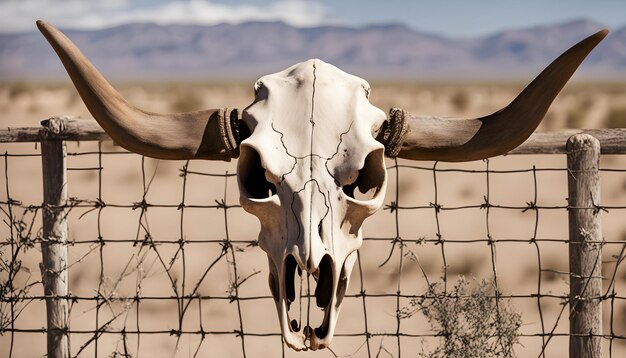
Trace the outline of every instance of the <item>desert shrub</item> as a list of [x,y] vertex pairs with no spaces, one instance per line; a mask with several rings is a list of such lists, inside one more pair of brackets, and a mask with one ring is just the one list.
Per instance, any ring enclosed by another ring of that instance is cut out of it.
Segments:
[[15,99],[21,95],[24,94],[30,93],[34,90],[31,84],[30,84],[26,82],[19,81],[14,83],[10,86],[9,93],[9,95],[8,93],[10,99]]
[[495,297],[502,295],[491,282],[483,280],[477,285],[472,288],[468,280],[461,276],[452,290],[444,294],[441,283],[431,284],[426,295],[413,303],[414,310],[404,310],[400,313],[403,318],[419,310],[426,317],[432,329],[441,337],[439,345],[430,351],[426,349],[419,356],[436,358],[443,357],[514,357],[513,347],[519,343],[519,329],[521,325],[521,315],[511,310],[509,300],[500,299],[496,302]]
[[456,111],[462,111],[466,110],[469,106],[470,102],[470,97],[469,93],[465,90],[458,90],[451,96],[450,101]]
[[626,107],[621,108],[613,108],[607,116],[606,121],[607,127],[612,128],[626,128]]
[[192,92],[184,93],[177,94],[176,98],[170,103],[170,107],[173,112],[185,112],[198,110],[202,109],[203,103],[202,98],[198,95]]

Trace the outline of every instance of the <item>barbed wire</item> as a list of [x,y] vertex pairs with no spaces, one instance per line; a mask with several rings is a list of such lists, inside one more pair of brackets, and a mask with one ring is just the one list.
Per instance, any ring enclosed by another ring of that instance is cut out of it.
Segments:
[[[142,193],[138,201],[115,201],[103,193],[108,184],[103,174],[112,165],[104,163],[104,158],[115,157],[115,161],[136,160],[136,155],[114,150],[103,150],[100,143],[96,150],[68,151],[68,172],[95,173],[96,193],[93,197],[70,197],[64,208],[71,225],[89,218],[96,220],[88,237],[72,237],[67,243],[72,258],[66,269],[71,273],[96,269],[97,283],[88,290],[76,285],[68,295],[55,297],[70,301],[70,321],[65,333],[71,337],[71,355],[136,357],[152,351],[155,340],[144,341],[153,336],[172,337],[171,355],[215,356],[218,343],[215,336],[235,339],[221,342],[225,350],[245,357],[272,354],[262,350],[269,344],[279,346],[282,357],[293,354],[284,344],[277,321],[267,322],[265,329],[259,329],[261,318],[253,317],[249,305],[273,309],[274,302],[267,288],[251,290],[246,287],[267,276],[265,271],[249,265],[241,256],[252,251],[261,256],[257,239],[232,237],[232,215],[245,215],[239,204],[229,198],[236,175],[230,170],[216,172],[191,168],[191,162],[184,162],[180,168],[167,168],[167,175],[179,177],[180,201],[160,202],[150,198],[158,171],[149,172],[142,156],[140,163]],[[569,278],[570,272],[550,268],[542,254],[542,244],[574,244],[566,238],[539,236],[540,213],[545,211],[568,212],[568,204],[540,205],[540,173],[562,173],[564,183],[569,169],[562,167],[537,167],[509,170],[494,169],[484,160],[482,169],[440,168],[438,163],[414,165],[396,160],[387,162],[390,175],[388,201],[380,213],[393,229],[393,235],[365,235],[363,244],[387,244],[382,262],[367,256],[367,250],[359,250],[351,291],[344,298],[360,308],[360,317],[341,315],[340,320],[362,322],[362,329],[338,327],[336,338],[354,338],[340,355],[334,345],[326,351],[331,356],[402,356],[426,344],[424,340],[445,338],[445,332],[426,330],[425,317],[418,315],[420,302],[441,298],[468,299],[472,295],[455,292],[451,286],[460,274],[451,269],[452,250],[458,246],[485,243],[489,249],[489,279],[495,287],[494,293],[486,296],[495,303],[496,320],[500,319],[500,305],[533,300],[537,312],[521,311],[522,317],[536,314],[540,322],[530,323],[537,330],[525,330],[518,336],[534,343],[516,349],[536,351],[539,357],[546,357],[555,339],[573,336],[562,330],[571,298],[569,293],[552,292],[558,285],[546,281],[546,275]],[[12,162],[41,157],[40,153],[7,153],[0,154],[4,164],[4,194],[0,199],[3,230],[0,245],[0,341],[1,351],[12,357],[17,356],[16,343],[35,338],[42,341],[38,352],[44,356],[46,327],[36,322],[44,322],[41,306],[46,299],[37,270],[38,245],[45,241],[41,231],[41,212],[47,207],[39,202],[24,202],[11,193],[21,184],[11,180]],[[604,303],[605,317],[610,318],[603,334],[584,334],[602,338],[608,345],[609,356],[621,356],[626,350],[626,328],[622,322],[626,308],[626,294],[617,288],[626,278],[624,266],[626,243],[622,238],[605,238],[596,244],[615,248],[616,254],[603,261],[604,294],[592,298]],[[522,293],[508,293],[506,288],[517,285],[499,273],[498,249],[515,244],[532,245],[536,255],[536,280],[535,290]],[[440,176],[448,173],[480,176],[484,182],[482,201],[464,205],[451,205],[441,200],[442,184]],[[531,175],[532,199],[520,205],[500,204],[493,197],[492,178],[499,175]],[[441,215],[448,212],[461,215],[476,209],[484,214],[484,236],[447,237]],[[494,211],[534,214],[531,237],[495,235],[493,229]],[[413,171],[431,176],[432,200],[421,199],[425,203],[406,203],[401,179]],[[223,234],[209,228],[201,237],[190,237],[187,221],[191,211],[206,213],[213,210],[221,211]],[[434,221],[433,237],[423,234],[407,234],[401,213],[430,212]],[[121,210],[136,217],[133,234],[111,235],[106,232],[113,223],[104,218],[111,210]],[[188,198],[204,189],[190,184],[191,177],[210,179],[212,189],[221,184],[221,194],[200,204]],[[370,281],[382,267],[392,272],[394,290],[380,292]],[[441,270],[426,267],[419,251],[438,248],[441,259]],[[177,235],[151,230],[151,222],[162,220],[174,223],[178,215]],[[592,209],[608,213],[626,209],[626,205],[597,205]],[[155,324],[155,305],[165,310],[173,309]],[[626,168],[600,168],[601,173],[625,173]],[[393,314],[379,304],[380,300],[393,300]],[[88,165],[72,162],[76,158],[95,158],[95,163]],[[417,272],[407,284],[407,268],[417,264]],[[380,322],[381,310],[393,318],[394,324]],[[234,307],[234,314],[225,318],[222,307]],[[547,310],[548,302],[557,302],[560,308]],[[201,248],[206,261],[198,262],[197,253]],[[112,260],[111,249],[125,253]],[[151,215],[157,209],[167,209],[167,214]],[[442,292],[436,293],[429,288],[441,284]],[[314,294],[305,292],[301,297],[314,298]],[[206,288],[209,280],[218,288]],[[479,275],[470,267],[467,273]],[[207,323],[206,315],[215,318]]]

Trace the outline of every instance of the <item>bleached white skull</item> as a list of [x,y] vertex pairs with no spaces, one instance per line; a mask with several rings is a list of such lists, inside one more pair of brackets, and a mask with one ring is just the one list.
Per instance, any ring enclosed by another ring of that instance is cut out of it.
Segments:
[[[258,242],[268,256],[270,270],[269,285],[277,306],[280,322],[286,343],[294,349],[305,349],[305,339],[309,337],[311,349],[324,348],[330,344],[342,301],[356,257],[356,251],[362,244],[361,223],[382,206],[386,185],[386,170],[384,164],[384,146],[374,138],[373,134],[386,119],[386,114],[368,102],[369,86],[364,80],[348,74],[320,60],[309,60],[272,75],[263,77],[256,83],[256,100],[243,111],[243,119],[252,133],[241,145],[241,156],[238,163],[238,174],[242,205],[245,210],[257,216],[262,224]],[[288,313],[290,305],[296,299],[295,282],[303,272],[311,274],[317,282],[315,304],[324,311],[323,322],[317,327],[305,326]]]
[[[261,78],[257,83],[255,101],[244,110],[240,120],[237,110],[224,109],[172,114],[148,113],[130,105],[110,85],[70,40],[50,25],[38,20],[37,25],[59,56],[87,107],[97,121],[117,143],[129,150],[154,158],[228,160],[239,156],[238,175],[242,206],[261,220],[259,244],[267,254],[270,268],[269,285],[277,307],[284,340],[294,349],[322,349],[330,344],[358,249],[362,244],[361,227],[363,221],[381,206],[386,188],[385,156],[420,160],[465,161],[481,159],[506,153],[526,140],[538,125],[557,94],[589,52],[605,37],[607,31],[603,30],[576,44],[553,62],[509,105],[496,113],[481,118],[460,120],[413,116],[401,110],[391,110],[389,118],[368,102],[369,84],[320,60],[309,60],[278,73]],[[314,297],[309,297],[324,312],[322,321],[317,328],[288,315],[290,306],[296,299],[296,287],[300,276],[313,277],[317,282]]]

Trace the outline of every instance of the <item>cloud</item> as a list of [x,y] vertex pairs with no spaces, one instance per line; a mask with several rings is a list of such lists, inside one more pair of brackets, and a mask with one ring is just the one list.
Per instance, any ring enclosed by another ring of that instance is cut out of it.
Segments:
[[331,22],[326,7],[319,3],[303,0],[269,0],[264,4],[239,4],[235,5],[218,3],[207,0],[191,0],[185,1],[173,0],[147,1],[113,0],[66,0],[62,2],[51,0],[0,0],[0,33],[30,31],[34,29],[34,20],[43,19],[61,27],[84,29],[94,29],[108,27],[131,22],[152,22],[162,24],[198,24],[209,25],[223,22],[236,23],[253,20],[264,21],[283,21],[295,26],[313,26]]

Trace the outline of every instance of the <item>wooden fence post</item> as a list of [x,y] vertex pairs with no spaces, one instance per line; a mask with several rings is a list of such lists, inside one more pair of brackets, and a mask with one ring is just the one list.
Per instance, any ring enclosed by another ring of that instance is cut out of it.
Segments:
[[570,292],[570,357],[601,357],[602,311],[602,302],[600,298],[602,294],[602,274],[601,270],[602,254],[602,233],[600,215],[600,178],[599,174],[600,144],[596,138],[587,134],[579,134],[569,138],[567,142],[568,191]]
[[46,298],[47,320],[47,347],[48,357],[55,358],[69,358],[69,338],[68,331],[69,317],[67,296],[68,292],[67,251],[67,223],[66,219],[67,187],[66,149],[63,140],[53,138],[62,131],[63,126],[58,124],[63,120],[57,121],[52,119],[42,122],[41,135],[42,139],[41,144],[43,184],[43,239],[41,244],[42,252],[42,261],[41,268],[43,285]]

